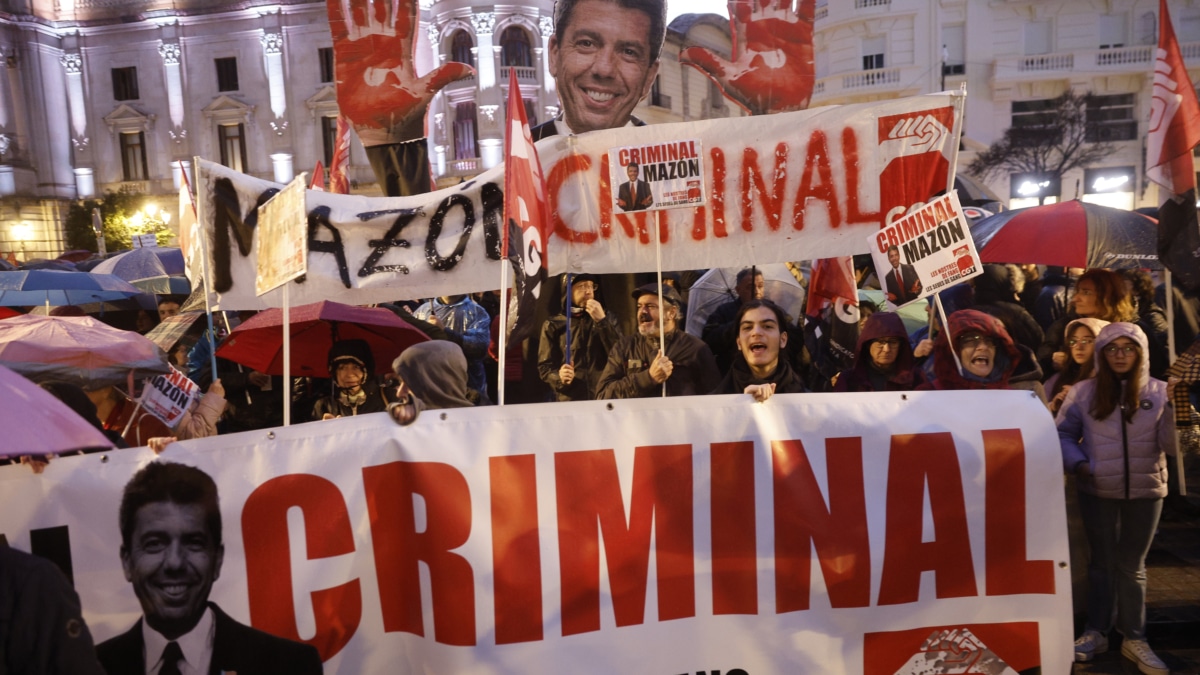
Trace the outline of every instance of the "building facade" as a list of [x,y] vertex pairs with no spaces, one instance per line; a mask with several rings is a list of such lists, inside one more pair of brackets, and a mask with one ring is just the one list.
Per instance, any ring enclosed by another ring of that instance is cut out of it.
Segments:
[[[331,42],[324,3],[239,0],[0,0],[0,255],[15,252],[18,258],[53,257],[63,249],[62,221],[71,201],[122,189],[173,200],[194,155],[283,183],[331,157],[337,111]],[[1146,185],[1142,164],[1158,25],[1158,0],[818,0],[815,28],[816,82],[812,106],[882,100],[967,86],[968,93],[960,169],[1011,126],[1033,122],[1049,100],[1069,89],[1093,94],[1104,137],[1117,148],[1105,165],[1063,176],[1059,194],[1130,208],[1158,203],[1157,189]],[[553,0],[528,0],[518,5],[495,5],[475,0],[440,0],[422,3],[416,65],[420,73],[452,60],[473,64],[477,75],[447,87],[434,101],[428,119],[430,155],[439,185],[455,183],[502,162],[505,105],[510,72],[514,72],[532,124],[555,117],[559,104],[547,63]],[[743,115],[705,76],[678,62],[681,49],[698,44],[729,54],[731,32],[724,16],[687,14],[670,23],[658,79],[635,113],[651,124]],[[1200,0],[1171,2],[1175,25],[1188,65],[1200,71]],[[1006,175],[989,186],[1013,206],[1027,205],[1042,178]],[[351,152],[351,178],[355,193],[378,194],[364,151],[354,139]]]

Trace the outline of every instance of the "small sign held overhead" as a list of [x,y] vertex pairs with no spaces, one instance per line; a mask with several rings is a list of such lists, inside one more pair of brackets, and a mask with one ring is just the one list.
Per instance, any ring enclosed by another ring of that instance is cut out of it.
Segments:
[[133,235],[131,239],[132,248],[150,248],[157,247],[157,242],[156,235],[150,232],[149,234]]
[[255,238],[257,253],[256,293],[260,296],[306,273],[307,265],[307,235],[306,202],[307,174],[302,173],[259,209],[259,231]]

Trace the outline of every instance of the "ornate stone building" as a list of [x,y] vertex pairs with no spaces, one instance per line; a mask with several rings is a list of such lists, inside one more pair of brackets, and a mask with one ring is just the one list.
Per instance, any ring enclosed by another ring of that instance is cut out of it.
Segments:
[[[63,249],[61,223],[69,201],[125,188],[173,201],[186,162],[195,154],[264,178],[285,181],[321,161],[328,167],[337,112],[331,45],[324,3],[253,0],[0,0],[0,256],[14,250],[21,257],[52,257]],[[1047,102],[1068,88],[1097,95],[1091,115],[1104,122],[1097,133],[1118,145],[1109,163],[1064,176],[1057,194],[1131,207],[1157,203],[1157,189],[1146,189],[1142,159],[1158,24],[1157,0],[1063,0],[818,0],[815,26],[816,72],[813,106],[879,100],[968,86],[961,167],[1011,126],[1039,124]],[[421,6],[417,68],[422,72],[450,60],[474,64],[478,75],[450,86],[435,100],[428,119],[430,152],[439,184],[451,184],[500,162],[509,71],[514,71],[533,123],[556,115],[558,100],[547,66],[552,0],[530,0],[518,5],[491,5],[482,0],[438,0]],[[698,44],[729,53],[729,21],[713,14],[684,14],[670,24],[658,80],[636,114],[654,124],[742,114],[703,75],[678,63],[681,48]],[[1200,69],[1200,0],[1175,0],[1170,4],[1187,64]],[[991,188],[1014,205],[1026,204],[1042,181],[1038,176],[1008,176],[992,181]],[[370,194],[377,190],[361,146],[352,142],[351,176],[355,191]]]

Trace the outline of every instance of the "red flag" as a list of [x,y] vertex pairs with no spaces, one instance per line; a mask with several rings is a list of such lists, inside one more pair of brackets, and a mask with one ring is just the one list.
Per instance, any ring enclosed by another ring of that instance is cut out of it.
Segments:
[[314,168],[309,188],[311,190],[325,191],[325,179],[323,163],[319,160],[318,160]]
[[814,260],[809,286],[806,312],[807,316],[818,316],[823,309],[834,304],[840,299],[853,306],[858,304],[857,290],[851,257],[839,257]]
[[502,257],[510,261],[514,269],[517,300],[516,309],[508,318],[509,344],[521,341],[532,333],[537,300],[547,281],[546,248],[550,232],[546,199],[547,191],[540,163],[532,138],[516,77],[516,69],[511,69],[507,115],[504,205],[504,226],[502,230]]
[[335,144],[331,159],[329,188],[330,192],[341,194],[350,194],[350,188],[348,175],[349,163],[349,126],[344,116],[338,115],[335,135]]
[[1200,141],[1200,104],[1190,79],[1171,23],[1166,0],[1160,0],[1160,33],[1155,65],[1147,150],[1147,177],[1165,187],[1169,194],[1181,194],[1196,187],[1195,172],[1191,151]]

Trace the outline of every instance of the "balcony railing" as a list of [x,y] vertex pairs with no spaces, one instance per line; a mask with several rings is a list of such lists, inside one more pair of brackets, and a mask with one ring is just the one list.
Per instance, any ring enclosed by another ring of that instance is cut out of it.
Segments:
[[537,83],[537,67],[502,66],[499,73],[501,82],[508,82],[510,75],[510,70],[515,70],[517,75],[518,82],[532,84]]
[[[1147,45],[1094,50],[1083,50],[1037,55],[1002,58],[995,61],[995,80],[1000,81],[1019,81],[1032,79],[1059,79],[1077,71],[1083,74],[1106,71],[1136,70],[1142,73],[1152,66],[1155,58],[1155,47]],[[1193,66],[1200,60],[1200,43],[1181,44],[1181,50],[1186,61]]]
[[887,68],[836,74],[819,79],[814,83],[813,94],[813,106],[839,101],[841,96],[854,96],[864,94],[874,94],[888,93],[902,96],[918,93],[917,89],[922,81],[922,69],[915,66],[896,66]]
[[842,75],[842,90],[848,90],[860,89],[900,83],[900,67],[893,67]]
[[469,158],[467,159],[455,159],[447,161],[447,175],[464,176],[476,175],[481,172],[481,163],[480,158]]
[[886,6],[890,5],[891,0],[855,0],[855,8],[859,9],[871,7]]

